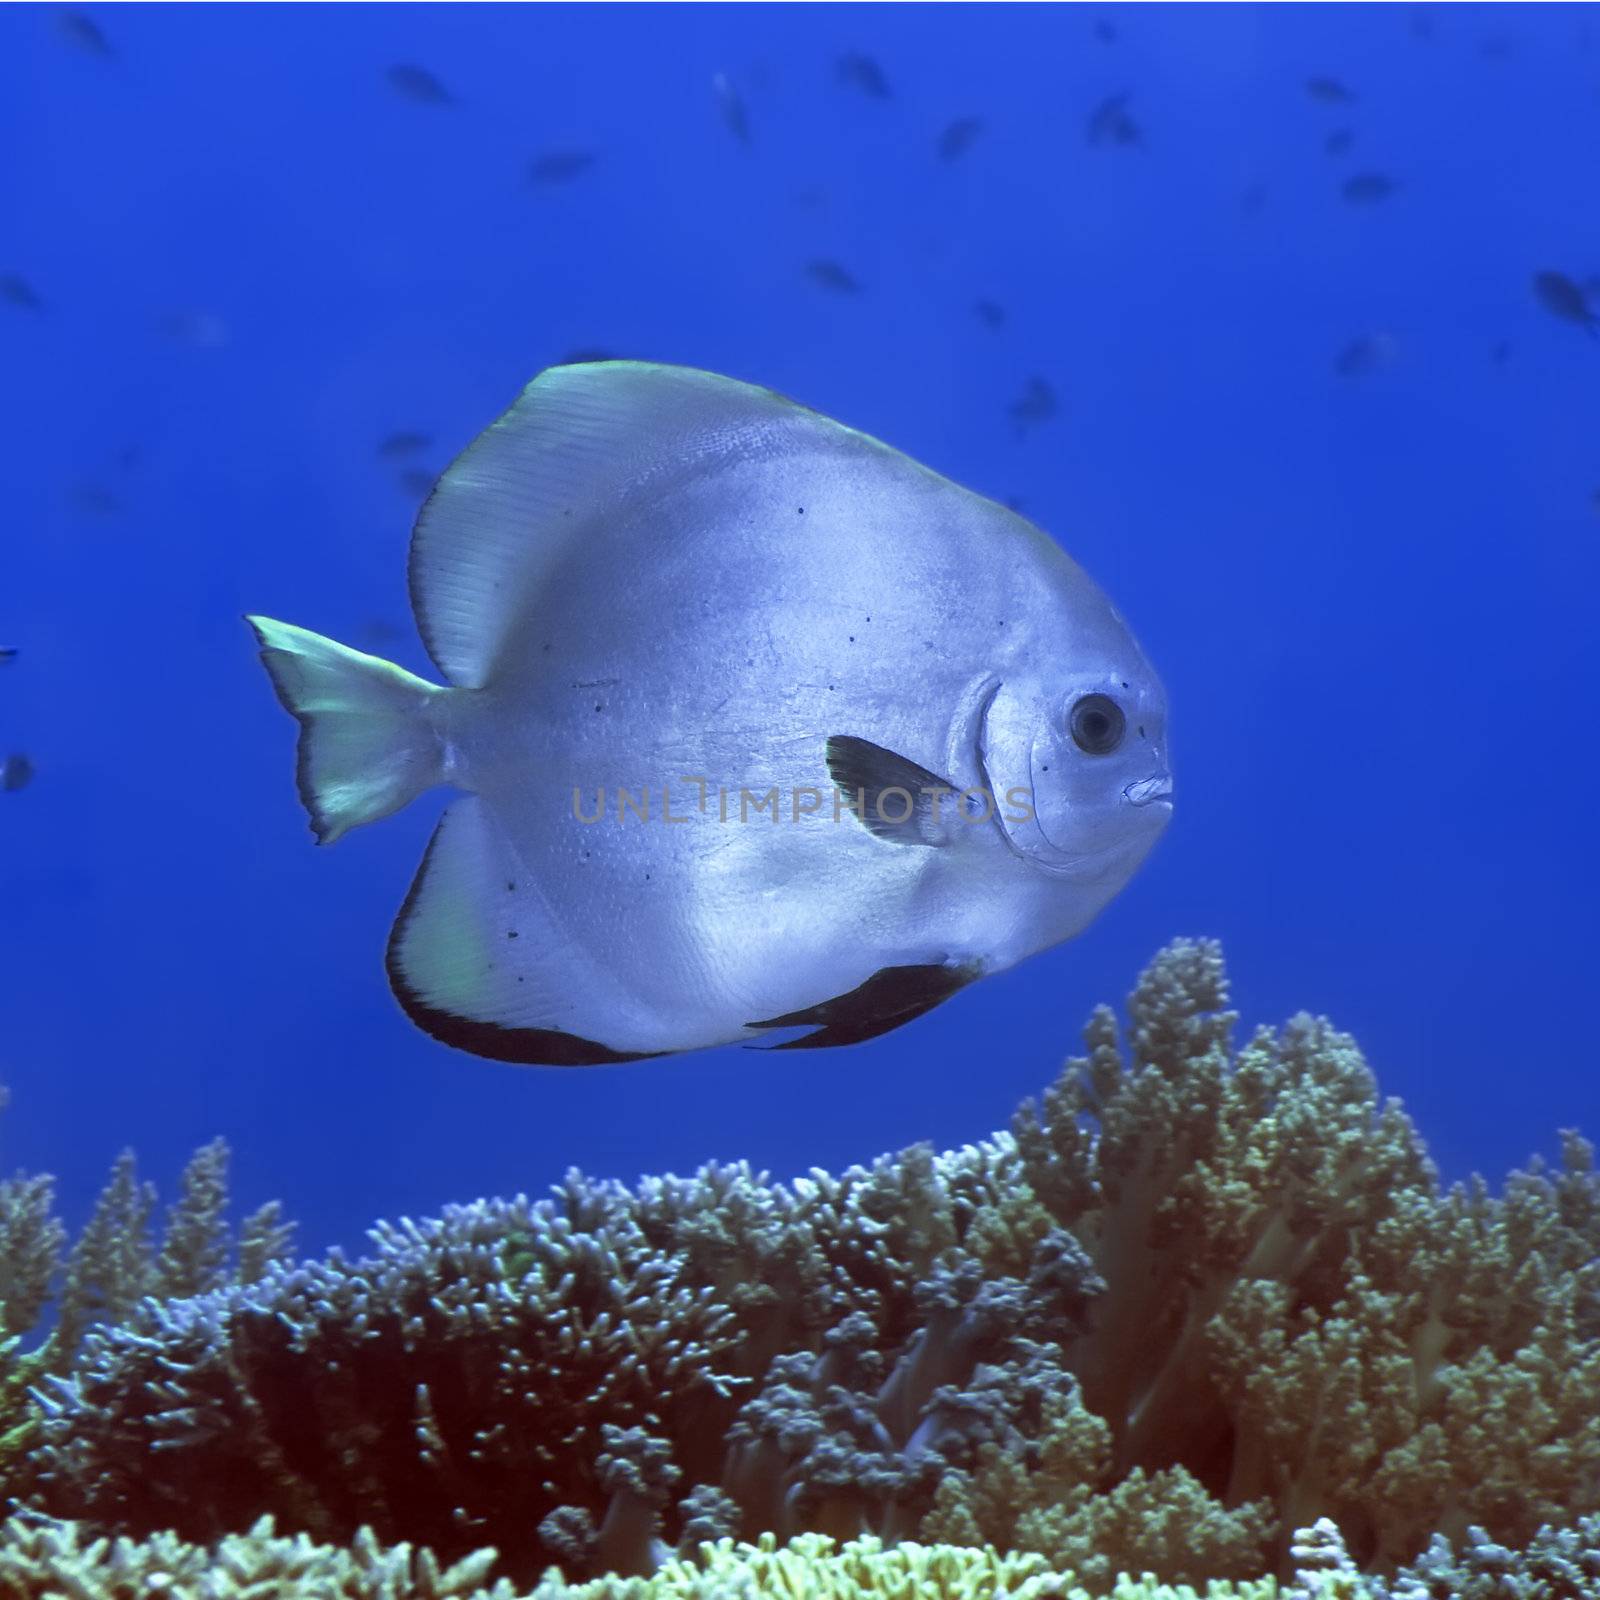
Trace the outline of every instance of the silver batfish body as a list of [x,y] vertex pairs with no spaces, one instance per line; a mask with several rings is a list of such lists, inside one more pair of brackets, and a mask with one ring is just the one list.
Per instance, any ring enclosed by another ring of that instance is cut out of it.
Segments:
[[252,618],[280,697],[301,722],[300,788],[319,838],[328,841],[439,783],[456,789],[389,941],[389,977],[410,1016],[445,1042],[497,1059],[581,1065],[759,1039],[787,1047],[855,1042],[908,1021],[970,981],[1078,933],[1137,868],[1171,814],[1163,692],[1138,646],[1102,592],[1054,542],[1024,519],[871,438],[763,389],[687,369],[621,362],[549,369],[448,468],[417,520],[409,572],[417,621],[444,687],[280,622]]

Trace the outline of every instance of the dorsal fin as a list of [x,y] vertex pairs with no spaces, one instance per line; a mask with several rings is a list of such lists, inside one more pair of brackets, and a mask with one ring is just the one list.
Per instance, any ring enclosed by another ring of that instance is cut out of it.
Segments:
[[444,677],[457,686],[480,687],[489,675],[509,628],[537,594],[556,563],[577,540],[592,540],[619,506],[670,476],[737,452],[769,453],[788,429],[867,444],[867,438],[766,389],[689,368],[634,362],[608,362],[547,368],[445,471],[418,517],[412,539],[409,577],[413,607],[428,652]]

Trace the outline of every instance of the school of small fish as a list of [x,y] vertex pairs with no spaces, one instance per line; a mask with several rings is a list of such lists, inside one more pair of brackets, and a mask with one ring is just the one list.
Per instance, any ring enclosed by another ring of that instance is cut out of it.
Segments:
[[[324,843],[438,785],[456,790],[390,939],[389,978],[412,1019],[448,1044],[500,1059],[585,1065],[760,1038],[786,1048],[850,1043],[900,1026],[970,982],[1079,931],[1140,865],[1171,811],[1162,688],[1118,615],[1088,577],[1016,512],[958,487],[873,439],[763,390],[704,373],[629,361],[598,345],[572,349],[441,473],[435,434],[394,416],[371,425],[371,453],[417,513],[411,560],[413,604],[442,685],[282,622],[252,619],[274,687],[301,724],[301,794]],[[1311,71],[1290,78],[1326,205],[1352,229],[1384,227],[1424,186],[1424,175],[1388,159],[1363,117],[1381,98],[1362,75]],[[912,125],[913,75],[854,48],[824,58],[836,109],[903,132],[942,184],[991,168],[1005,135],[1003,110],[953,106]],[[1115,68],[1064,118],[1065,136],[1107,170],[1135,171],[1171,146],[1170,109]],[[1600,263],[1534,261],[1506,291],[1552,327],[1600,341]],[[757,162],[780,114],[762,64],[701,79],[707,132]],[[528,206],[559,208],[565,191],[607,181],[626,156],[585,142],[513,151]],[[430,67],[402,59],[365,68],[368,93],[421,109],[391,113],[438,127],[467,125],[475,104]],[[888,294],[881,267],[819,238],[790,283],[849,316]],[[1002,422],[1023,447],[1069,412],[1062,384],[1017,359]],[[1366,325],[1319,357],[1359,393],[1413,350],[1393,328]],[[125,71],[134,52],[83,9],[52,12],[56,34],[92,74]],[[233,340],[229,319],[198,305],[148,309],[151,329],[198,361]],[[44,329],[67,310],[33,263],[0,263],[0,310]],[[84,517],[118,517],[132,494],[135,448],[69,487],[66,502]],[[1003,352],[1020,322],[994,294],[968,292],[955,311]],[[658,582],[622,587],[616,575],[646,541],[670,554]],[[1123,30],[1100,17],[1084,28],[1105,64],[1124,59]],[[1271,216],[1276,186],[1257,180],[1232,192],[1244,217]],[[0,756],[0,794],[18,794],[36,779],[32,757]],[[809,182],[791,198],[825,227],[829,185]],[[1516,43],[1502,31],[1475,40],[1482,60],[1512,61]],[[1413,40],[1434,41],[1442,13],[1422,5],[1408,14]],[[728,797],[762,799],[755,821],[727,822]],[[1504,369],[1514,346],[1501,335],[1483,353]],[[400,630],[377,617],[362,636],[380,643]],[[1008,551],[1006,564],[978,561],[978,543]],[[884,798],[905,794],[906,814],[882,814]],[[915,653],[937,632],[937,664]],[[853,504],[876,508],[870,535]]]
[[[1558,321],[1600,338],[1600,273],[1536,265],[1527,277],[1533,304]],[[1300,80],[1305,99],[1341,118],[1320,136],[1323,153],[1336,160],[1349,156],[1359,140],[1352,118],[1369,101],[1354,83],[1335,72],[1311,71]],[[1144,117],[1134,113],[1134,90],[1124,85],[1102,95],[1084,113],[1084,138],[1091,148],[1144,152],[1150,148]],[[768,70],[758,63],[741,76],[718,70],[710,78],[710,99],[728,135],[747,152],[757,151],[759,118],[751,90],[767,84]],[[588,178],[603,165],[601,151],[582,145],[562,145],[536,151],[523,162],[524,182],[535,190],[558,191]],[[378,74],[393,95],[414,105],[465,114],[471,108],[437,72],[413,60],[395,60]],[[868,51],[847,48],[831,57],[836,89],[892,112],[898,99],[884,64]],[[1332,192],[1354,211],[1382,211],[1404,199],[1405,185],[1391,169],[1368,164],[1335,180]],[[967,165],[988,139],[990,118],[970,113],[950,117],[930,136],[933,158],[945,166]],[[176,343],[201,350],[221,348],[231,337],[227,322],[211,310],[200,307],[161,313],[155,325]],[[436,469],[418,458],[426,447],[396,442],[423,436],[401,427],[381,441],[376,454],[395,468],[395,482],[408,499],[424,498]],[[80,8],[67,7],[54,14],[62,41],[112,71],[123,56],[100,22]],[[1395,363],[1400,346],[1392,333],[1355,332],[1332,360],[1334,372],[1345,377],[1373,374]],[[841,299],[867,298],[873,289],[849,260],[820,252],[800,262],[800,276],[816,290]],[[1063,411],[1054,384],[1033,374],[1005,411],[1019,440]],[[51,305],[31,276],[17,270],[0,270],[0,301],[19,311],[43,314]],[[77,485],[71,503],[88,515],[116,515],[123,498],[101,482]],[[1429,44],[1438,36],[1438,8],[1419,4],[1407,13],[1412,39]],[[1009,324],[1006,306],[989,294],[970,302],[983,327],[997,333]],[[1507,61],[1515,54],[1512,37],[1501,31],[1477,38],[1477,53],[1486,60]],[[1104,16],[1089,19],[1088,35],[1117,60],[1122,30]],[[1243,188],[1238,205],[1247,218],[1268,212],[1273,192],[1259,180]],[[826,191],[809,184],[795,195],[796,203],[816,210],[826,205]],[[1504,366],[1511,341],[1498,337],[1487,346],[1490,364]],[[598,359],[587,350],[566,357],[570,362]]]

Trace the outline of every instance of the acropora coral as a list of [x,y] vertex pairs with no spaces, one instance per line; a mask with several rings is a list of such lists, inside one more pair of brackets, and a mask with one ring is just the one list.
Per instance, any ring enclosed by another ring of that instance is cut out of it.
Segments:
[[[16,1520],[0,1531],[0,1600],[32,1600],[41,1594],[70,1595],[76,1600],[149,1600],[150,1595],[211,1600],[502,1600],[996,1600],[1202,1600],[1192,1588],[1173,1589],[1146,1577],[1091,1594],[1039,1557],[905,1543],[887,1547],[871,1536],[841,1545],[826,1536],[806,1534],[781,1547],[768,1535],[754,1545],[725,1540],[705,1543],[691,1559],[674,1559],[649,1578],[606,1578],[570,1585],[553,1569],[528,1591],[490,1575],[496,1553],[488,1549],[443,1570],[431,1552],[404,1544],[386,1549],[363,1530],[347,1548],[278,1535],[269,1516],[247,1531],[202,1548],[165,1533],[145,1541],[91,1536],[78,1525],[46,1519]],[[1204,1600],[1273,1600],[1280,1592],[1273,1579],[1240,1585],[1212,1584],[1203,1591]],[[1364,1589],[1347,1591],[1351,1600],[1369,1600]]]
[[769,1533],[753,1544],[724,1539],[703,1543],[691,1557],[673,1559],[648,1578],[611,1576],[570,1584],[553,1568],[526,1592],[495,1572],[496,1552],[486,1548],[445,1569],[427,1548],[382,1545],[364,1528],[348,1546],[321,1545],[305,1535],[280,1536],[269,1515],[245,1532],[200,1547],[167,1532],[141,1540],[97,1534],[78,1524],[25,1515],[0,1526],[0,1600],[68,1596],[75,1600],[352,1600],[1472,1600],[1583,1600],[1600,1591],[1600,1516],[1562,1533],[1542,1533],[1525,1553],[1504,1550],[1477,1531],[1462,1554],[1436,1551],[1392,1584],[1358,1575],[1331,1522],[1298,1532],[1291,1544],[1294,1570],[1286,1588],[1273,1579],[1171,1586],[1145,1574],[1088,1589],[1038,1555],[905,1542],[887,1546],[871,1535],[843,1543],[823,1535],[803,1534],[781,1546]]
[[[68,1251],[66,1229],[54,1213],[54,1184],[49,1176],[22,1174],[0,1181],[0,1500],[12,1506],[31,1481],[41,1416],[34,1385],[74,1368],[86,1328],[125,1317],[141,1298],[190,1295],[259,1277],[271,1261],[291,1254],[294,1228],[283,1221],[278,1202],[269,1202],[244,1220],[235,1241],[226,1222],[229,1147],[219,1138],[196,1152],[181,1175],[179,1196],[168,1210],[159,1250],[150,1229],[156,1190],[139,1179],[132,1151],[121,1153],[81,1235]],[[55,1316],[46,1326],[45,1311],[52,1305]],[[0,1111],[8,1096],[0,1087]]]
[[[812,1572],[770,1593],[856,1594],[816,1575],[826,1536],[889,1561],[938,1545],[945,1563],[1018,1561],[1003,1592],[1111,1594],[1118,1584],[1232,1582],[1257,1595],[1338,1596],[1600,1596],[1596,1527],[1580,1519],[1600,1506],[1600,1189],[1589,1145],[1569,1132],[1555,1167],[1536,1161],[1494,1194],[1480,1179],[1444,1189],[1400,1104],[1382,1100],[1354,1041],[1307,1015],[1237,1046],[1219,949],[1183,940],[1158,955],[1131,995],[1125,1029],[1102,1007],[1088,1021],[1085,1054],[1004,1133],[941,1155],[921,1146],[866,1166],[777,1184],[739,1164],[625,1186],[572,1172],[549,1198],[478,1201],[431,1221],[379,1225],[367,1256],[292,1263],[274,1242],[224,1272],[215,1184],[196,1169],[161,1253],[112,1274],[145,1287],[91,1301],[66,1272],[58,1321],[73,1330],[73,1356],[31,1387],[30,1509],[62,1537],[174,1538],[219,1550],[269,1513],[301,1549],[428,1549],[431,1577],[494,1546],[501,1581],[554,1596],[552,1565],[586,1597],[701,1593],[660,1587],[720,1550],[743,1574],[704,1593],[764,1595],[750,1566]],[[93,1255],[114,1262],[149,1210],[130,1172],[113,1178]],[[42,1281],[23,1248],[7,1275],[26,1305]],[[33,1217],[39,1203],[19,1188],[0,1216]],[[1555,1571],[1580,1574],[1573,1589],[1541,1587]]]

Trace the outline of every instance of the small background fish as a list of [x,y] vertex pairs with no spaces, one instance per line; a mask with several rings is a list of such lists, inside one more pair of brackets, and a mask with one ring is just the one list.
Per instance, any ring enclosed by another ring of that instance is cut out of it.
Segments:
[[747,147],[752,143],[752,137],[749,116],[745,100],[726,73],[719,72],[713,76],[713,89],[718,107],[725,125],[739,143]]
[[813,283],[831,292],[843,294],[856,294],[862,287],[853,274],[836,261],[826,258],[818,258],[805,263],[805,274]]
[[402,97],[421,104],[444,106],[455,104],[454,98],[439,79],[429,69],[410,63],[398,63],[387,68],[386,78],[392,88]]
[[1314,99],[1323,103],[1340,105],[1353,103],[1357,97],[1338,79],[1324,75],[1314,75],[1306,80],[1305,87],[1308,94]]
[[57,23],[62,39],[85,54],[109,59],[116,54],[98,22],[88,14],[78,9],[64,8],[57,13]]
[[1585,289],[1564,272],[1547,269],[1534,274],[1533,292],[1541,307],[1555,318],[1581,327],[1594,337],[1600,327],[1600,316],[1591,305]]
[[1394,193],[1396,184],[1387,174],[1375,171],[1356,173],[1344,181],[1341,187],[1341,194],[1346,201],[1354,205],[1372,205],[1387,199]]
[[1056,415],[1059,408],[1054,386],[1042,377],[1036,375],[1027,379],[1021,394],[1008,406],[1008,412],[1021,435],[1029,427],[1048,420]]
[[399,460],[411,457],[427,449],[432,442],[431,435],[413,430],[401,430],[385,435],[378,447],[378,454],[382,459]]
[[983,130],[984,124],[981,118],[968,116],[958,118],[948,123],[940,134],[937,147],[939,158],[947,162],[955,161],[962,156],[975,144]]
[[1143,131],[1128,109],[1131,96],[1126,90],[1108,97],[1097,104],[1088,119],[1087,140],[1092,145],[1140,146],[1143,142]]
[[0,297],[12,305],[22,309],[35,311],[43,309],[43,302],[30,283],[19,275],[11,273],[0,274]]
[[892,98],[892,93],[883,69],[873,57],[857,52],[845,52],[838,57],[836,62],[837,74],[840,81],[870,98],[885,100]]
[[568,149],[547,151],[536,156],[528,164],[528,175],[534,183],[544,185],[565,184],[587,172],[595,163],[596,157],[592,152]]
[[1335,361],[1335,370],[1342,377],[1357,377],[1375,372],[1390,364],[1396,356],[1398,347],[1394,336],[1386,332],[1376,331],[1355,336],[1342,347]]

